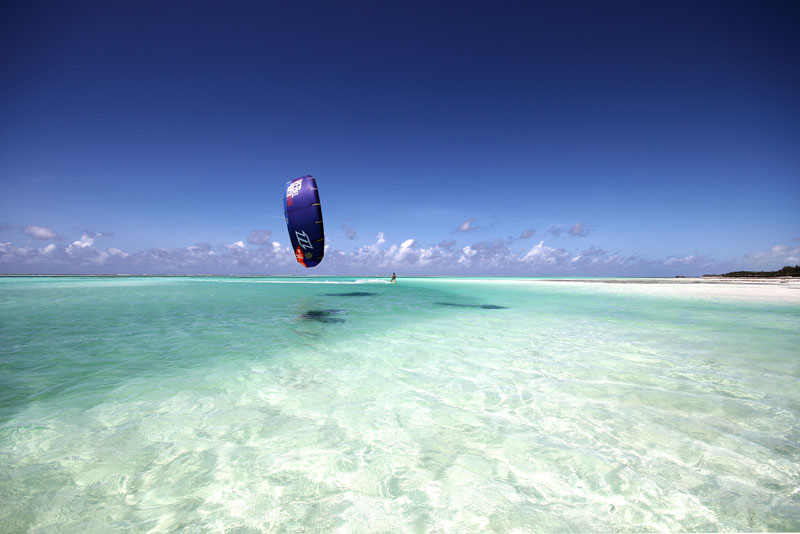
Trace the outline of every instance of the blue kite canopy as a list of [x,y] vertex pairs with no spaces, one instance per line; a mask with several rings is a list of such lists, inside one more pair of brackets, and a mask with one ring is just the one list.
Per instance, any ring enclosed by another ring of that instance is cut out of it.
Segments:
[[307,175],[287,182],[284,200],[284,208],[286,221],[291,242],[297,261],[303,266],[308,268],[316,266],[322,261],[324,253],[324,231],[319,197],[317,185],[313,176]]

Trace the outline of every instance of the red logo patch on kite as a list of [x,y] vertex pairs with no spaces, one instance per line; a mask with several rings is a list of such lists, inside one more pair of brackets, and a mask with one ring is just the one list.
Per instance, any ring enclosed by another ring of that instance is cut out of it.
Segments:
[[307,267],[304,261],[304,257],[303,252],[300,246],[298,246],[295,251],[295,253],[297,261],[305,267]]

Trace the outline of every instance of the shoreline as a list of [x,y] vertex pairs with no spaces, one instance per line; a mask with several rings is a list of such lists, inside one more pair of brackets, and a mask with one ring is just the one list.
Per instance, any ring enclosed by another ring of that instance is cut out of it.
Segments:
[[737,284],[741,283],[745,284],[754,285],[762,284],[764,285],[787,284],[794,283],[800,285],[800,278],[792,277],[783,278],[769,277],[760,278],[748,277],[711,277],[705,276],[700,277],[660,278],[623,278],[583,279],[577,278],[573,279],[553,278],[547,280],[562,282],[604,283],[653,284]]

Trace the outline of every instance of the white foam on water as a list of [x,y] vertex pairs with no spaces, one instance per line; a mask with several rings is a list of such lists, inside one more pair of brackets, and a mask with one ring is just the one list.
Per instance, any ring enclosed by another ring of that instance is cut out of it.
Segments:
[[390,284],[390,280],[384,279],[369,278],[350,280],[324,279],[310,279],[306,278],[298,279],[270,279],[248,278],[213,278],[209,279],[199,278],[193,278],[192,281],[219,283],[247,283],[270,284],[292,284],[315,285],[319,284],[334,285],[376,284]]
[[504,286],[533,284],[554,288],[566,285],[571,286],[569,290],[596,294],[609,293],[620,295],[638,295],[650,297],[657,297],[712,300],[716,299],[746,302],[766,302],[795,304],[800,305],[800,281],[783,279],[768,280],[762,279],[751,280],[739,279],[698,279],[694,278],[676,279],[587,279],[574,278],[554,279],[517,278],[417,278],[409,280],[424,283],[471,284],[487,286],[496,285]]
[[390,281],[385,279],[367,279],[345,280],[319,280],[306,279],[302,280],[251,280],[251,282],[260,283],[289,284],[321,284],[344,285],[371,284],[390,284]]

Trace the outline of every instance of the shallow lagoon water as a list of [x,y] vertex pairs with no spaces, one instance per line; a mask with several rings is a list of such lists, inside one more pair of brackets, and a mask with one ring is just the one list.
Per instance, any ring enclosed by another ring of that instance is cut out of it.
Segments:
[[516,280],[401,279],[397,285],[374,279],[332,278],[35,278],[0,278],[0,532],[40,532],[337,532],[798,531],[800,520],[800,289],[779,286],[593,283]]

